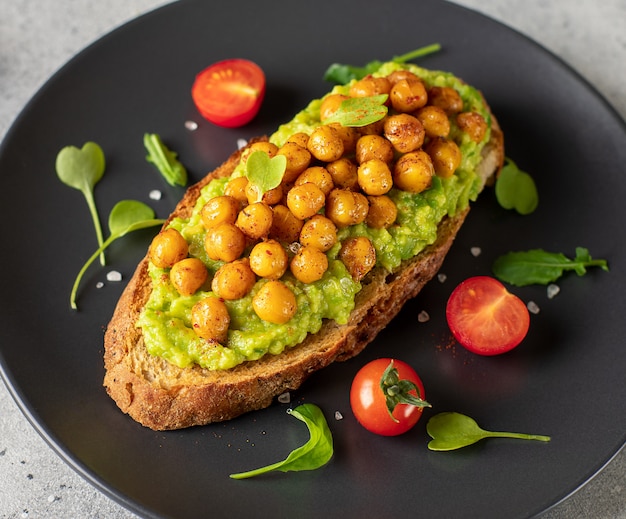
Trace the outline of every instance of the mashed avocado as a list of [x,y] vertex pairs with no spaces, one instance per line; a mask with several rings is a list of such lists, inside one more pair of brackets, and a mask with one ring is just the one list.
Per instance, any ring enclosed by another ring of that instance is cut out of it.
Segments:
[[[318,332],[324,319],[332,319],[341,324],[346,322],[354,306],[354,299],[362,285],[354,280],[338,257],[340,242],[350,237],[367,236],[376,248],[377,265],[391,271],[435,241],[438,224],[445,215],[453,215],[474,200],[483,186],[475,170],[481,159],[481,149],[489,139],[489,130],[479,144],[460,131],[451,117],[451,136],[460,147],[463,158],[455,174],[449,178],[434,177],[432,186],[422,193],[414,194],[392,188],[388,195],[395,203],[398,210],[396,224],[386,229],[371,229],[363,223],[339,230],[337,244],[327,252],[329,267],[322,279],[309,284],[302,284],[288,272],[281,278],[296,295],[297,313],[286,324],[274,324],[261,320],[252,309],[252,299],[266,280],[259,280],[249,294],[239,300],[225,301],[231,318],[227,344],[222,345],[199,338],[191,327],[191,309],[195,303],[212,294],[209,288],[200,290],[191,296],[180,296],[169,280],[168,270],[149,265],[149,272],[152,282],[152,293],[138,321],[148,351],[180,367],[185,367],[195,363],[204,368],[215,370],[229,369],[246,361],[258,359],[267,354],[277,354],[303,341],[307,334]],[[216,179],[204,188],[190,219],[174,219],[170,225],[179,231],[189,242],[189,255],[201,259],[208,268],[210,280],[222,263],[208,258],[203,245],[205,231],[200,218],[200,210],[208,199],[222,194],[228,179]],[[479,92],[448,73],[426,70],[416,66],[387,63],[374,75],[385,76],[396,69],[405,68],[419,75],[428,86],[450,86],[458,91],[464,102],[463,110],[480,113],[489,125],[490,117]],[[280,146],[295,132],[309,133],[318,125],[321,100],[314,100],[291,121],[283,125],[271,136],[270,141]],[[349,86],[336,86],[332,93],[347,93]],[[239,167],[232,176],[243,175]]]

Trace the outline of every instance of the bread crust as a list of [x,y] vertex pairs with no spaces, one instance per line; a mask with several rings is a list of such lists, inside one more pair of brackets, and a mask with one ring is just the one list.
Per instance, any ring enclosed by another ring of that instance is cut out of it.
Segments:
[[[154,430],[170,430],[228,420],[247,412],[268,407],[278,395],[298,388],[311,374],[335,361],[346,360],[360,353],[398,313],[407,300],[415,296],[438,271],[468,213],[469,208],[452,218],[446,218],[439,224],[437,240],[413,258],[402,263],[394,273],[375,268],[363,282],[363,288],[356,296],[355,307],[347,324],[339,325],[327,319],[318,333],[310,335],[300,344],[276,356],[269,354],[258,360],[247,362],[226,371],[210,371],[197,366],[179,368],[163,359],[149,354],[143,342],[141,330],[135,324],[151,292],[147,257],[141,261],[118,302],[104,337],[105,389],[121,410],[143,425]],[[188,217],[202,188],[215,177],[229,176],[242,155],[240,151],[235,153],[221,166],[189,189],[170,217]],[[485,182],[499,170],[504,160],[503,136],[497,122],[493,117],[490,141],[483,151],[480,174]]]

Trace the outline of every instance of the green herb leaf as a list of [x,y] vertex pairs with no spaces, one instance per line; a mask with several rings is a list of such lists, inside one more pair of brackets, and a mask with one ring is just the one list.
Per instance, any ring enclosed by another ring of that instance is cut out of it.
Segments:
[[[399,421],[393,416],[393,412],[396,406],[401,403],[411,405],[418,407],[432,407],[429,403],[421,398],[420,390],[416,384],[409,380],[405,379],[400,379],[398,371],[395,367],[392,360],[389,365],[383,373],[379,385],[386,399],[386,405],[389,415],[395,423]],[[411,391],[415,391],[417,396],[410,393]]]
[[550,441],[550,436],[523,434],[524,433],[486,431],[479,426],[474,419],[462,414],[454,412],[444,412],[431,417],[427,424],[427,432],[433,438],[428,444],[429,449],[435,451],[448,451],[458,449],[475,443],[485,438],[494,437],[502,437],[529,440],[534,440],[546,442]]
[[500,172],[496,180],[495,189],[495,193],[499,204],[505,209],[514,209],[519,213],[523,215],[531,214],[537,208],[539,200],[537,189],[534,180],[528,173],[521,171],[511,159],[507,158],[506,163]]
[[307,424],[310,435],[310,439],[302,446],[292,451],[285,460],[264,467],[249,471],[229,475],[234,479],[244,479],[274,471],[279,471],[283,472],[313,470],[323,466],[330,460],[333,454],[333,439],[326,420],[320,408],[312,404],[303,404],[287,412]]
[[607,261],[602,259],[592,259],[587,248],[577,247],[575,259],[571,259],[560,253],[548,252],[542,249],[534,249],[526,251],[510,252],[497,258],[492,267],[494,275],[502,281],[518,286],[524,286],[534,284],[547,284],[558,280],[567,270],[573,270],[580,276],[584,275],[589,267],[599,267],[606,271],[609,271]]
[[287,161],[285,155],[277,155],[271,158],[265,151],[254,151],[248,157],[246,163],[246,176],[251,183],[256,186],[258,197],[257,201],[261,201],[263,194],[277,187],[281,182],[286,169]]
[[185,186],[187,182],[187,171],[177,158],[177,153],[170,150],[164,145],[159,135],[146,133],[143,140],[145,148],[148,152],[146,159],[148,162],[153,163],[161,174],[170,185],[175,186]]
[[345,127],[362,127],[378,121],[384,118],[388,114],[388,109],[385,103],[388,98],[388,94],[382,94],[374,96],[349,98],[344,100],[336,111],[329,118],[325,119],[324,124],[338,123]]
[[[66,185],[82,192],[86,200],[94,225],[98,244],[103,245],[103,234],[93,193],[95,185],[100,181],[105,171],[105,159],[104,154],[100,146],[93,142],[86,142],[81,149],[74,146],[67,146],[61,149],[57,155],[55,165],[57,176]],[[100,258],[101,264],[105,265],[105,256],[101,253]]]
[[117,203],[111,211],[108,219],[110,235],[85,263],[78,273],[71,291],[70,302],[72,309],[77,309],[76,297],[79,285],[82,278],[90,265],[111,243],[132,231],[163,224],[166,220],[154,218],[154,211],[148,206],[140,201],[130,200],[124,200]]
[[[377,60],[373,60],[362,67],[335,63],[330,65],[324,75],[324,80],[337,84],[344,85],[355,79],[361,79],[378,70],[383,63]],[[411,60],[419,58],[438,51],[442,48],[440,44],[432,44],[401,55],[393,57],[391,61],[398,63],[405,63]]]

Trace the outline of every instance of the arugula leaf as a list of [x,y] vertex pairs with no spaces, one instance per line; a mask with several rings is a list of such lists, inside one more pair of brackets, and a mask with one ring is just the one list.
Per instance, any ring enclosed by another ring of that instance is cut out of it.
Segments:
[[521,171],[511,159],[506,158],[506,163],[500,172],[496,180],[495,187],[495,193],[499,204],[505,209],[514,209],[519,213],[523,215],[531,214],[537,208],[539,200],[537,189],[534,180],[528,173]]
[[601,259],[593,260],[587,249],[582,247],[577,247],[575,258],[571,259],[560,253],[547,252],[542,249],[536,249],[525,251],[511,252],[497,258],[494,263],[492,269],[496,277],[502,281],[518,286],[524,286],[534,284],[547,284],[555,281],[561,277],[565,271],[573,270],[580,276],[584,275],[588,267],[599,267],[608,272],[608,265],[606,260]]
[[344,100],[336,111],[331,116],[324,120],[324,124],[338,123],[345,127],[362,127],[380,120],[384,118],[388,113],[388,109],[385,103],[388,98],[387,94],[373,96],[350,98]]
[[285,460],[260,468],[245,472],[229,475],[234,479],[244,479],[274,471],[288,472],[293,471],[313,470],[323,466],[330,460],[333,454],[333,439],[326,420],[320,408],[313,404],[303,404],[287,412],[302,421],[307,425],[311,438],[302,446],[292,451]]
[[148,162],[153,163],[168,183],[173,186],[177,185],[181,186],[185,186],[187,182],[187,172],[184,166],[178,161],[176,153],[168,149],[163,143],[159,135],[146,133],[143,140],[145,148],[148,152],[146,159]]
[[286,169],[287,161],[285,155],[277,155],[271,158],[265,151],[254,151],[248,157],[246,163],[246,176],[251,183],[257,188],[257,201],[260,201],[265,193],[277,187],[281,182]]

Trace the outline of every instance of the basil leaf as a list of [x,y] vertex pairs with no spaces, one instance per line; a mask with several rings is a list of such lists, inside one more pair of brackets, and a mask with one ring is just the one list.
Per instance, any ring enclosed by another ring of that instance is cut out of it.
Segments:
[[181,186],[185,186],[187,182],[187,172],[184,166],[178,161],[176,153],[168,149],[163,143],[159,135],[146,133],[144,136],[144,145],[149,154],[145,157],[147,161],[154,164],[158,170],[168,183],[173,186],[177,185]]

